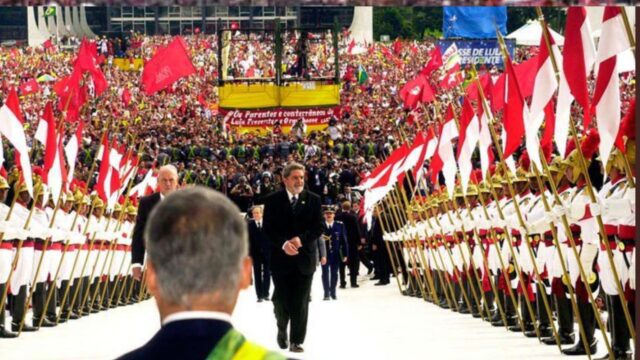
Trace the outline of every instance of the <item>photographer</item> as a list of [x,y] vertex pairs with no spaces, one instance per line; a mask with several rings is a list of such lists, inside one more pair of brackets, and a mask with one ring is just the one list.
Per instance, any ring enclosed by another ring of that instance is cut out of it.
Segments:
[[240,209],[242,212],[246,212],[252,204],[254,193],[245,176],[240,176],[236,185],[232,189],[230,193],[232,199]]

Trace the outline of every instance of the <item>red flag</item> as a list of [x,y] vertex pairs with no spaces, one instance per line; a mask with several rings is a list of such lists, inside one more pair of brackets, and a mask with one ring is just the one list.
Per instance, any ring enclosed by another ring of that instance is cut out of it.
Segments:
[[187,47],[182,38],[178,36],[165,48],[158,50],[153,58],[145,64],[144,70],[142,76],[142,82],[144,86],[144,90],[147,95],[151,95],[168,87],[178,80],[195,73],[195,69],[188,54]]
[[96,183],[95,188],[100,198],[106,203],[108,199],[108,192],[110,196],[110,191],[108,191],[107,182],[107,178],[110,171],[110,166],[109,159],[110,151],[109,142],[106,135],[103,140],[102,148],[102,152],[101,165],[100,163],[98,178]]
[[456,87],[463,83],[464,79],[461,72],[460,73],[460,68],[459,64],[457,64],[449,70],[441,81],[440,84],[441,89],[448,90]]
[[552,144],[554,134],[555,130],[555,103],[552,98],[547,105],[544,110],[545,116],[545,122],[543,135],[541,139],[540,138],[541,147],[544,148]]
[[131,101],[131,94],[128,88],[124,90],[122,94],[122,100],[125,107],[129,106],[129,105]]
[[47,39],[42,45],[44,49],[48,52],[56,50],[55,49],[55,47],[52,42],[51,39]]
[[57,152],[58,145],[56,139],[57,139],[56,132],[56,125],[54,117],[51,103],[47,102],[44,112],[43,117],[47,124],[47,128],[44,159],[44,171],[42,177],[44,183],[48,184],[48,172],[52,169]]
[[505,60],[505,78],[506,96],[503,114],[504,132],[506,136],[506,142],[504,150],[504,158],[506,159],[520,146],[524,132],[524,118],[523,114],[524,108],[524,100],[521,93],[517,77],[510,58],[507,56]]
[[352,51],[356,44],[354,39],[352,39],[348,46],[347,51],[347,53],[351,55],[352,53]]
[[[538,55],[532,58],[531,58],[520,64],[512,64],[521,90],[522,97],[528,97],[532,95],[539,61]],[[500,111],[504,107],[505,89],[505,72],[498,79],[492,87],[491,102],[493,111],[496,112]]]
[[198,95],[197,99],[199,103],[201,106],[206,107],[207,105],[206,98],[205,100],[204,93],[203,95],[202,93]]
[[24,96],[31,94],[36,93],[40,90],[39,84],[37,82],[34,78],[32,78],[20,85],[20,93]]
[[96,43],[83,39],[81,43],[75,63],[74,70],[77,69],[90,74],[94,84],[96,96],[100,96],[108,87],[106,79],[102,71],[99,67],[100,60],[97,56],[97,50]]
[[592,104],[594,108],[600,137],[599,150],[602,163],[606,164],[617,139],[620,126],[621,101],[620,96],[620,78],[617,62],[618,56],[631,48],[626,32],[620,7],[607,6],[604,11],[601,36],[598,46],[597,59],[598,67],[595,91]]
[[82,77],[81,71],[74,70],[72,74],[59,80],[54,86],[54,90],[59,98],[57,109],[61,111],[66,111],[67,121],[76,121],[79,114],[80,109],[86,100],[86,88],[80,86],[80,81]]
[[405,108],[415,108],[420,100],[421,100],[423,88],[427,83],[426,78],[422,75],[420,75],[414,79],[413,79],[406,83],[400,91],[399,94],[402,99],[404,103]]
[[436,46],[429,54],[429,61],[426,66],[422,69],[420,73],[424,75],[428,76],[434,71],[440,68],[443,64],[442,55],[438,46]]
[[584,129],[588,129],[591,118],[588,87],[587,86],[588,75],[595,60],[595,51],[591,37],[587,12],[585,7],[571,7],[568,9],[565,30],[565,39],[563,53],[563,62],[562,67],[570,90],[576,101],[582,106],[584,113]]
[[401,55],[402,48],[402,44],[399,39],[397,37],[392,46],[393,47],[393,51],[397,56]]

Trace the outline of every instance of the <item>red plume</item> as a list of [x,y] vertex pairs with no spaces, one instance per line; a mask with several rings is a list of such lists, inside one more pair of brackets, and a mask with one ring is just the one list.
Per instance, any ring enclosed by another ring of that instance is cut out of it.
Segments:
[[635,140],[635,98],[633,98],[630,105],[626,115],[622,120],[620,126],[618,134],[616,139],[615,144],[617,148],[624,152],[625,150],[624,141],[624,137],[630,140]]
[[597,129],[593,128],[588,131],[586,136],[583,140],[581,144],[581,149],[586,160],[590,160],[596,152],[600,141],[600,136]]

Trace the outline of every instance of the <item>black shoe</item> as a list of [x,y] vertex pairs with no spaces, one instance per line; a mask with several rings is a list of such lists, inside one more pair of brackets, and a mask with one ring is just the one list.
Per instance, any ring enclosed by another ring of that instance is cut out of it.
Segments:
[[[559,334],[560,340],[560,344],[563,345],[573,345],[575,342],[575,338],[574,334],[561,334],[563,333]],[[556,345],[556,341],[555,337],[547,337],[549,338],[544,338],[543,337],[542,342],[547,345]]]
[[259,303],[263,302],[263,299],[262,298],[258,298],[257,302]]
[[465,305],[463,305],[458,309],[460,314],[469,314],[470,312],[467,306]]
[[0,338],[14,338],[18,337],[18,334],[14,332],[8,330],[3,327],[0,327]]
[[59,321],[53,320],[54,324],[56,321],[58,324],[62,323],[66,323],[67,321],[67,320],[66,316],[62,315],[64,316],[61,316]]
[[[613,352],[613,356],[615,360],[632,360],[633,356],[633,353],[629,350],[615,350],[614,348]],[[605,355],[594,360],[608,360],[609,358],[609,354]]]
[[[34,332],[38,330],[38,328],[30,326],[26,324],[24,324],[22,328],[22,332]],[[15,332],[19,332],[19,324],[15,323],[13,323],[11,324],[12,328],[12,331]]]
[[304,352],[304,349],[300,346],[302,345],[292,343],[289,349],[290,352],[296,353],[300,353]]
[[54,320],[53,322],[48,319],[46,317],[41,321],[43,322],[39,325],[41,319],[37,318],[34,318],[33,321],[33,326],[36,327],[54,327],[57,325]]
[[345,289],[346,287],[346,283],[344,284],[340,284],[340,286],[338,286],[342,289]]
[[389,281],[380,281],[375,284],[373,285],[376,286],[381,286],[388,285],[389,283]]
[[353,284],[352,283],[351,288],[359,288],[359,285],[357,284]]
[[369,267],[367,271],[367,275],[369,275],[373,272],[374,268],[373,267]]
[[263,298],[264,301],[269,301],[269,296],[268,295],[264,297]]
[[446,301],[447,300],[443,300],[437,305],[441,308],[444,309],[448,309],[450,308],[449,305]]
[[[555,338],[551,329],[552,328],[546,327],[542,327],[544,328],[539,328],[540,337],[541,339],[551,337],[555,340]],[[537,337],[535,330],[528,330],[530,331],[525,331],[524,334],[527,337],[532,338]]]
[[281,330],[278,331],[277,340],[278,344],[281,349],[285,349],[288,347],[287,334],[286,330],[284,331],[279,331]]
[[535,329],[533,325],[530,323],[526,323],[523,330],[519,323],[514,326],[510,326],[508,329],[509,331],[516,332],[523,332],[534,331],[535,334]]
[[332,295],[331,297],[333,300],[337,300],[337,299],[336,295]]
[[375,276],[371,278],[369,279],[371,280],[380,280],[380,277],[379,276]]
[[472,317],[476,318],[480,318],[483,316],[479,313],[481,312],[475,311],[471,313]]
[[322,299],[325,301],[330,300],[330,297],[328,296],[326,296]]
[[[562,351],[563,354],[571,356],[582,355],[586,355],[587,353],[583,345],[582,340],[580,340],[576,345],[570,348],[564,349]],[[590,354],[595,354],[597,351],[597,341],[598,340],[594,339],[589,347],[589,350]]]
[[[515,317],[507,317],[507,324],[505,324],[509,327],[512,327],[516,325],[517,323],[517,321]],[[492,322],[491,323],[492,326],[496,327],[500,327],[505,326],[505,325],[501,318],[499,320]]]

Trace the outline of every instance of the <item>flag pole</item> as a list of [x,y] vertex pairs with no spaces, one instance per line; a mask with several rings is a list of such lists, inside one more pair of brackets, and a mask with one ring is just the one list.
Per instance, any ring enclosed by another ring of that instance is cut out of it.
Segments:
[[[599,214],[595,216],[601,237],[600,242],[604,243],[607,255],[615,281],[619,296],[630,333],[633,339],[636,339],[634,322],[630,315],[627,302],[624,291],[621,284],[620,278],[613,259],[613,255],[609,244],[601,215]],[[580,166],[586,182],[586,186],[587,193],[592,203],[599,203],[594,192],[585,157],[582,151],[578,137],[575,122],[571,116],[569,116],[569,122],[572,136],[576,145]],[[539,7],[536,7],[536,11],[540,19],[543,26],[543,34],[552,64],[556,74],[558,74],[558,65],[550,42],[550,38],[544,17]],[[593,295],[589,286],[582,264],[578,261],[581,276],[593,306],[600,329],[604,329],[603,324],[593,300]],[[610,354],[611,350],[607,337],[603,336]],[[567,217],[563,215],[563,221],[568,229]],[[628,172],[626,176],[632,176]],[[574,237],[570,237],[572,241]],[[577,254],[575,254],[578,260]]]

